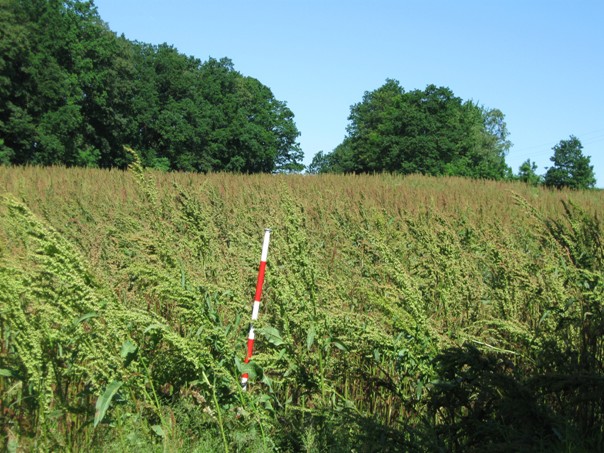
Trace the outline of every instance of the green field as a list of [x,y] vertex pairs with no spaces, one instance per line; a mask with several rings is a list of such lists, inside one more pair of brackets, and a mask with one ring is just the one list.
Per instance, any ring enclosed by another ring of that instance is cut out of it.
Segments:
[[[604,288],[603,191],[551,191],[519,184],[417,176],[265,175],[199,174],[28,167],[0,168],[0,444],[11,451],[475,451],[604,451]],[[242,364],[265,226],[273,230],[253,360],[249,366]],[[249,392],[241,392],[238,378],[243,370],[250,373]]]

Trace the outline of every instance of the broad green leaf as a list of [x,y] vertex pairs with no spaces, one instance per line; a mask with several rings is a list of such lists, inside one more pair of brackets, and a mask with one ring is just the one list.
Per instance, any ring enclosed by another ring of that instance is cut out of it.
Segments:
[[380,351],[376,349],[375,348],[373,352],[374,356],[374,360],[377,362],[379,362],[381,357]]
[[310,350],[314,342],[315,337],[316,333],[314,326],[315,325],[311,325],[310,329],[308,330],[306,343],[307,349],[308,350]]
[[137,348],[136,344],[132,341],[129,339],[123,343],[120,354],[122,358],[126,358],[129,354],[136,352]]
[[262,377],[263,373],[261,367],[253,362],[246,363],[242,362],[237,358],[235,358],[235,362],[238,370],[241,373],[247,373],[249,378],[253,380],[257,378],[260,374]]
[[273,410],[274,410],[271,400],[268,396],[269,395],[263,395],[259,398],[259,402],[263,403],[265,408],[272,411]]
[[164,432],[161,426],[159,425],[152,425],[151,428],[158,436],[163,437],[164,437]]
[[21,450],[19,450],[19,444],[18,437],[13,435],[9,435],[8,437],[7,450],[8,453],[16,453]]
[[111,402],[113,398],[119,389],[123,385],[123,381],[112,381],[107,387],[102,395],[98,399],[96,405],[95,415],[94,422],[94,428],[102,421]]
[[276,346],[279,346],[285,343],[281,336],[280,332],[276,328],[269,326],[257,329],[256,331],[261,334],[271,343]]
[[331,343],[337,348],[342,351],[347,351],[346,347],[341,343],[336,341],[335,341]]
[[271,393],[273,392],[272,381],[267,375],[263,373],[261,380],[261,382],[265,384],[269,389]]

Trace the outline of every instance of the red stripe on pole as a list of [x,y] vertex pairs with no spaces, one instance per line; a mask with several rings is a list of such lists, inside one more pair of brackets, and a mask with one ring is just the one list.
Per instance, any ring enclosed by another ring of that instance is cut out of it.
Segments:
[[247,346],[247,355],[244,361],[246,363],[248,363],[252,356],[253,352],[254,339],[248,339]]
[[255,297],[254,296],[254,301],[259,301],[261,300],[262,290],[264,279],[266,266],[266,262],[261,260],[260,264],[257,281]]

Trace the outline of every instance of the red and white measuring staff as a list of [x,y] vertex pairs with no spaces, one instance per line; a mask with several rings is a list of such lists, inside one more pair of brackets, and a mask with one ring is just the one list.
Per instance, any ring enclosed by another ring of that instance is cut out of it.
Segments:
[[[261,257],[257,281],[255,297],[254,298],[251,322],[247,343],[247,353],[244,362],[249,363],[253,353],[253,348],[255,336],[253,324],[258,318],[261,298],[266,266],[271,230],[266,227],[265,231]],[[241,384],[244,391],[247,389],[248,373],[243,373],[241,377]]]

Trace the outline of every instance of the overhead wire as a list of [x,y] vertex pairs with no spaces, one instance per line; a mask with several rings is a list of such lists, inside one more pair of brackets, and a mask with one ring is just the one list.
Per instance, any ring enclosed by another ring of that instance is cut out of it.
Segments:
[[[546,155],[552,153],[552,149],[555,144],[547,143],[542,143],[521,148],[518,150],[511,150],[510,154],[513,154],[514,158],[533,157]],[[590,145],[604,141],[604,129],[601,129],[581,134],[571,134],[579,139],[584,148],[586,145]],[[543,149],[540,151],[530,151],[530,150]]]

